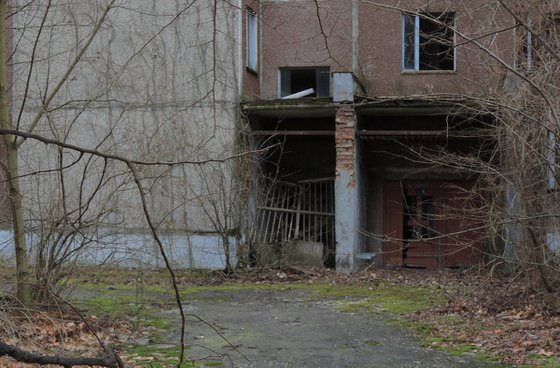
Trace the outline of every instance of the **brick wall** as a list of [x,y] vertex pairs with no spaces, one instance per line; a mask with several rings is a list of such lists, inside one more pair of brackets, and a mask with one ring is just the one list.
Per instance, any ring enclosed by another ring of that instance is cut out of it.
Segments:
[[355,111],[353,105],[349,104],[345,104],[339,106],[336,112],[336,118],[335,122],[336,126],[335,136],[336,148],[336,174],[337,178],[340,178],[340,173],[344,171],[349,175],[350,179],[348,185],[355,186],[354,163],[354,152]]

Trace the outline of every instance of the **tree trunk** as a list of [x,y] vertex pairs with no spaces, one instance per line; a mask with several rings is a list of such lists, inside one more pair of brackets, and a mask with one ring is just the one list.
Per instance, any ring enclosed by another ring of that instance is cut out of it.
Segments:
[[[29,306],[32,302],[31,295],[31,285],[30,274],[24,228],[22,200],[19,184],[18,152],[15,137],[8,135],[4,135],[4,142],[6,147],[7,159],[7,173],[10,196],[10,202],[12,214],[17,274],[17,296],[20,302],[25,306]],[[8,94],[8,72],[6,55],[7,55],[6,27],[5,20],[8,6],[6,0],[0,0],[0,116],[2,129],[12,129],[9,108],[10,100]]]
[[5,135],[5,141],[7,153],[8,169],[8,180],[10,195],[10,202],[12,214],[17,274],[17,296],[20,302],[25,306],[31,305],[31,282],[27,251],[24,228],[24,224],[22,202],[22,198],[19,185],[19,172],[17,160],[17,149],[11,136]]

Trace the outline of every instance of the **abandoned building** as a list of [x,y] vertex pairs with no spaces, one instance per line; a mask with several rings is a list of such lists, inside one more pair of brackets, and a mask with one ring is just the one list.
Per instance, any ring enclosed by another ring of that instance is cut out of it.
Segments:
[[[507,66],[515,69],[519,50],[512,41],[518,36],[514,20],[500,5],[483,0],[392,1],[318,0],[238,0],[231,2],[196,2],[193,6],[171,2],[139,2],[133,7],[119,7],[109,10],[104,24],[102,4],[55,1],[51,7],[14,0],[14,6],[23,8],[10,18],[12,119],[18,128],[49,138],[135,160],[195,163],[183,165],[139,165],[138,173],[146,195],[146,204],[174,266],[217,269],[236,262],[239,248],[258,255],[260,245],[281,256],[294,247],[315,263],[348,272],[369,265],[432,268],[468,266],[480,262],[485,243],[476,218],[468,214],[477,201],[468,194],[478,175],[458,158],[462,157],[483,159],[494,142],[490,133],[495,121],[480,108],[487,94],[504,89]],[[24,139],[18,158],[31,248],[47,244],[50,249],[74,249],[75,243],[56,243],[61,239],[79,239],[96,260],[112,259],[135,266],[162,266],[161,254],[146,223],[134,181],[123,164],[39,143]],[[254,155],[249,181],[236,182],[236,163],[225,158],[237,157],[241,129]],[[0,229],[1,257],[13,257],[11,219],[4,220]],[[44,28],[56,36],[43,38],[40,32]]]
[[266,192],[256,206],[258,232],[266,242],[274,244],[296,243],[308,252],[319,247],[324,264],[342,271],[350,271],[369,264],[429,268],[470,266],[481,260],[484,241],[474,228],[479,224],[467,214],[472,203],[467,197],[468,189],[476,178],[476,174],[457,165],[443,163],[433,156],[446,154],[451,161],[454,154],[483,154],[483,147],[493,144],[487,133],[493,122],[463,96],[481,95],[503,83],[503,74],[496,73],[494,56],[513,62],[513,51],[509,40],[512,21],[500,7],[486,7],[484,1],[379,1],[375,2],[337,1],[266,1],[255,7],[247,3],[245,95],[252,99],[241,106],[251,128],[251,138],[257,148],[261,144],[279,144],[262,163],[258,174],[271,179],[258,190]]

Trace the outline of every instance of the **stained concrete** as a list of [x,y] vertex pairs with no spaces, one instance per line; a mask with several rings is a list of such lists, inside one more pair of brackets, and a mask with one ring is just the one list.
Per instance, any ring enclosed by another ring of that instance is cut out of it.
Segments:
[[[189,358],[199,359],[224,353],[223,362],[226,367],[252,367],[297,368],[392,367],[483,367],[488,366],[467,355],[456,357],[444,352],[421,348],[419,338],[409,331],[389,326],[385,321],[388,316],[365,313],[338,312],[335,300],[310,298],[308,290],[282,290],[237,290],[200,292],[190,296],[185,311],[203,319],[209,326],[190,315],[187,327],[187,343],[191,345],[188,350]],[[176,328],[168,334],[169,342],[178,338],[178,323]],[[163,313],[176,318],[177,310]],[[225,338],[219,337],[218,332]]]

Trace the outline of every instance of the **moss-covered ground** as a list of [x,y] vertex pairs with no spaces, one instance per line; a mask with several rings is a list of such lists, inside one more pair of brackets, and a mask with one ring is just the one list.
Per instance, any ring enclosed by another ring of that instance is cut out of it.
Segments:
[[[273,280],[257,278],[235,279],[225,279],[219,273],[186,271],[177,275],[181,299],[186,302],[195,299],[219,302],[229,301],[236,292],[264,290],[276,293],[292,290],[299,290],[303,296],[298,302],[313,303],[327,303],[342,313],[374,314],[383,318],[391,325],[415,331],[420,337],[422,346],[430,349],[443,350],[453,355],[464,355],[475,356],[480,360],[490,362],[492,366],[507,367],[496,362],[505,357],[499,353],[491,355],[470,337],[477,334],[490,333],[484,322],[460,314],[432,313],[426,319],[422,312],[438,306],[444,306],[463,291],[436,282],[424,283],[397,282],[393,279],[376,278],[364,280],[357,277],[342,277],[342,281],[336,277],[315,277],[286,281],[282,274]],[[143,331],[143,343],[125,347],[126,354],[144,366],[153,367],[169,362],[176,357],[177,347],[167,345],[164,333],[170,326],[169,315],[163,316],[160,311],[176,309],[174,293],[167,274],[161,271],[147,272],[125,272],[114,270],[89,273],[66,280],[68,285],[75,290],[77,305],[97,314],[105,314],[117,319],[127,317],[134,326]],[[546,368],[560,367],[557,357],[534,353],[530,360]],[[371,346],[381,346],[384,342],[371,339],[365,343]],[[215,360],[207,364],[219,364]],[[492,328],[499,329],[499,325]]]
[[[187,301],[192,298],[220,301],[228,300],[230,293],[237,291],[268,290],[281,293],[290,290],[302,290],[305,296],[304,302],[312,303],[320,301],[332,304],[334,308],[342,312],[357,313],[372,313],[386,315],[394,325],[413,329],[425,333],[424,345],[431,348],[442,348],[447,345],[438,337],[431,335],[429,326],[421,326],[407,321],[406,314],[414,312],[447,302],[448,295],[438,286],[409,286],[383,281],[352,283],[336,283],[319,280],[314,282],[272,283],[230,283],[203,286],[193,285],[183,280],[180,290],[182,300]],[[87,310],[91,313],[106,315],[116,319],[127,318],[136,327],[144,331],[144,343],[125,347],[125,355],[137,364],[148,367],[157,367],[177,363],[178,347],[164,344],[163,337],[171,322],[159,312],[161,308],[174,309],[174,291],[165,275],[151,275],[147,282],[145,278],[108,278],[106,273],[92,276],[93,282],[83,279],[71,279],[67,282],[74,288],[78,306]],[[186,366],[214,366],[220,362],[188,362]],[[460,346],[447,350],[452,353],[458,353],[470,350]],[[372,346],[383,345],[382,341],[371,340],[366,343]],[[80,300],[80,294],[88,297]]]

